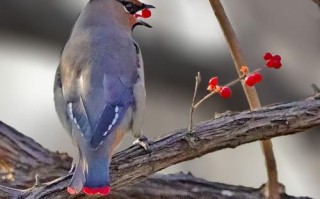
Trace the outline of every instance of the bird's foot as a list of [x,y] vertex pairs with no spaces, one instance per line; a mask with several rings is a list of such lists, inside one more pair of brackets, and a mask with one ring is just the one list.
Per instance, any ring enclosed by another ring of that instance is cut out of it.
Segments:
[[142,147],[149,153],[151,153],[151,150],[149,145],[151,142],[147,137],[143,135],[142,137],[138,139],[133,142],[133,145],[138,145]]

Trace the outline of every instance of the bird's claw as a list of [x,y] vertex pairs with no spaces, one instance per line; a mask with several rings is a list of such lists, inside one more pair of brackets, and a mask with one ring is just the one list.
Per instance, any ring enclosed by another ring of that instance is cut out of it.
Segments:
[[151,153],[151,150],[149,145],[150,141],[147,137],[143,135],[142,137],[138,139],[133,142],[133,145],[138,145],[142,147],[149,153]]

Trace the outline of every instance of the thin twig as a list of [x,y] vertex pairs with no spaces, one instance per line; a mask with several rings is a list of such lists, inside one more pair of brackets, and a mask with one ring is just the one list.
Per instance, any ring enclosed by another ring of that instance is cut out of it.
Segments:
[[195,76],[195,87],[192,103],[190,110],[190,118],[189,127],[188,129],[190,133],[192,132],[193,120],[194,107],[195,101],[197,94],[199,86],[201,82],[201,75],[199,71],[197,74],[197,76]]
[[[244,57],[241,52],[240,44],[238,40],[231,24],[220,1],[221,0],[209,0],[213,9],[217,19],[221,27],[226,39],[229,46],[229,49],[236,67],[236,70],[239,76],[241,76],[241,70],[240,72],[241,67],[247,65]],[[267,192],[265,196],[270,199],[280,199],[279,190],[278,176],[275,157],[273,152],[271,140],[262,141],[262,148],[265,158],[266,166],[268,175]],[[242,81],[242,85],[248,101],[251,110],[262,107],[258,95],[254,86],[249,88]]]

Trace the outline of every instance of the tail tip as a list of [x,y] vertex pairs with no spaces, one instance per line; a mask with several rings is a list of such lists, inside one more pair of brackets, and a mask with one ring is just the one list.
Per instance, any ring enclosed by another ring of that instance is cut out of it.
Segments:
[[70,187],[68,187],[67,190],[68,193],[72,195],[76,194],[77,192],[74,188]]
[[100,194],[101,195],[109,195],[110,191],[111,191],[111,187],[110,186],[107,186],[103,187],[95,187],[97,188],[85,187],[83,188],[83,192],[88,195]]

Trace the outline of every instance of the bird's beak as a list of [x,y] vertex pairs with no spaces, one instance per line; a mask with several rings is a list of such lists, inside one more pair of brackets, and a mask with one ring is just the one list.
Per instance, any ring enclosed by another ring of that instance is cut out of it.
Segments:
[[150,28],[152,28],[152,26],[145,22],[141,20],[137,21],[136,25],[139,25],[144,26]]
[[154,9],[156,8],[152,5],[146,4],[142,4],[143,9],[144,8],[150,9]]
[[140,20],[136,22],[132,27],[132,31],[136,28],[134,27],[140,26],[144,26],[150,28],[152,28],[152,26],[147,23],[143,21]]

